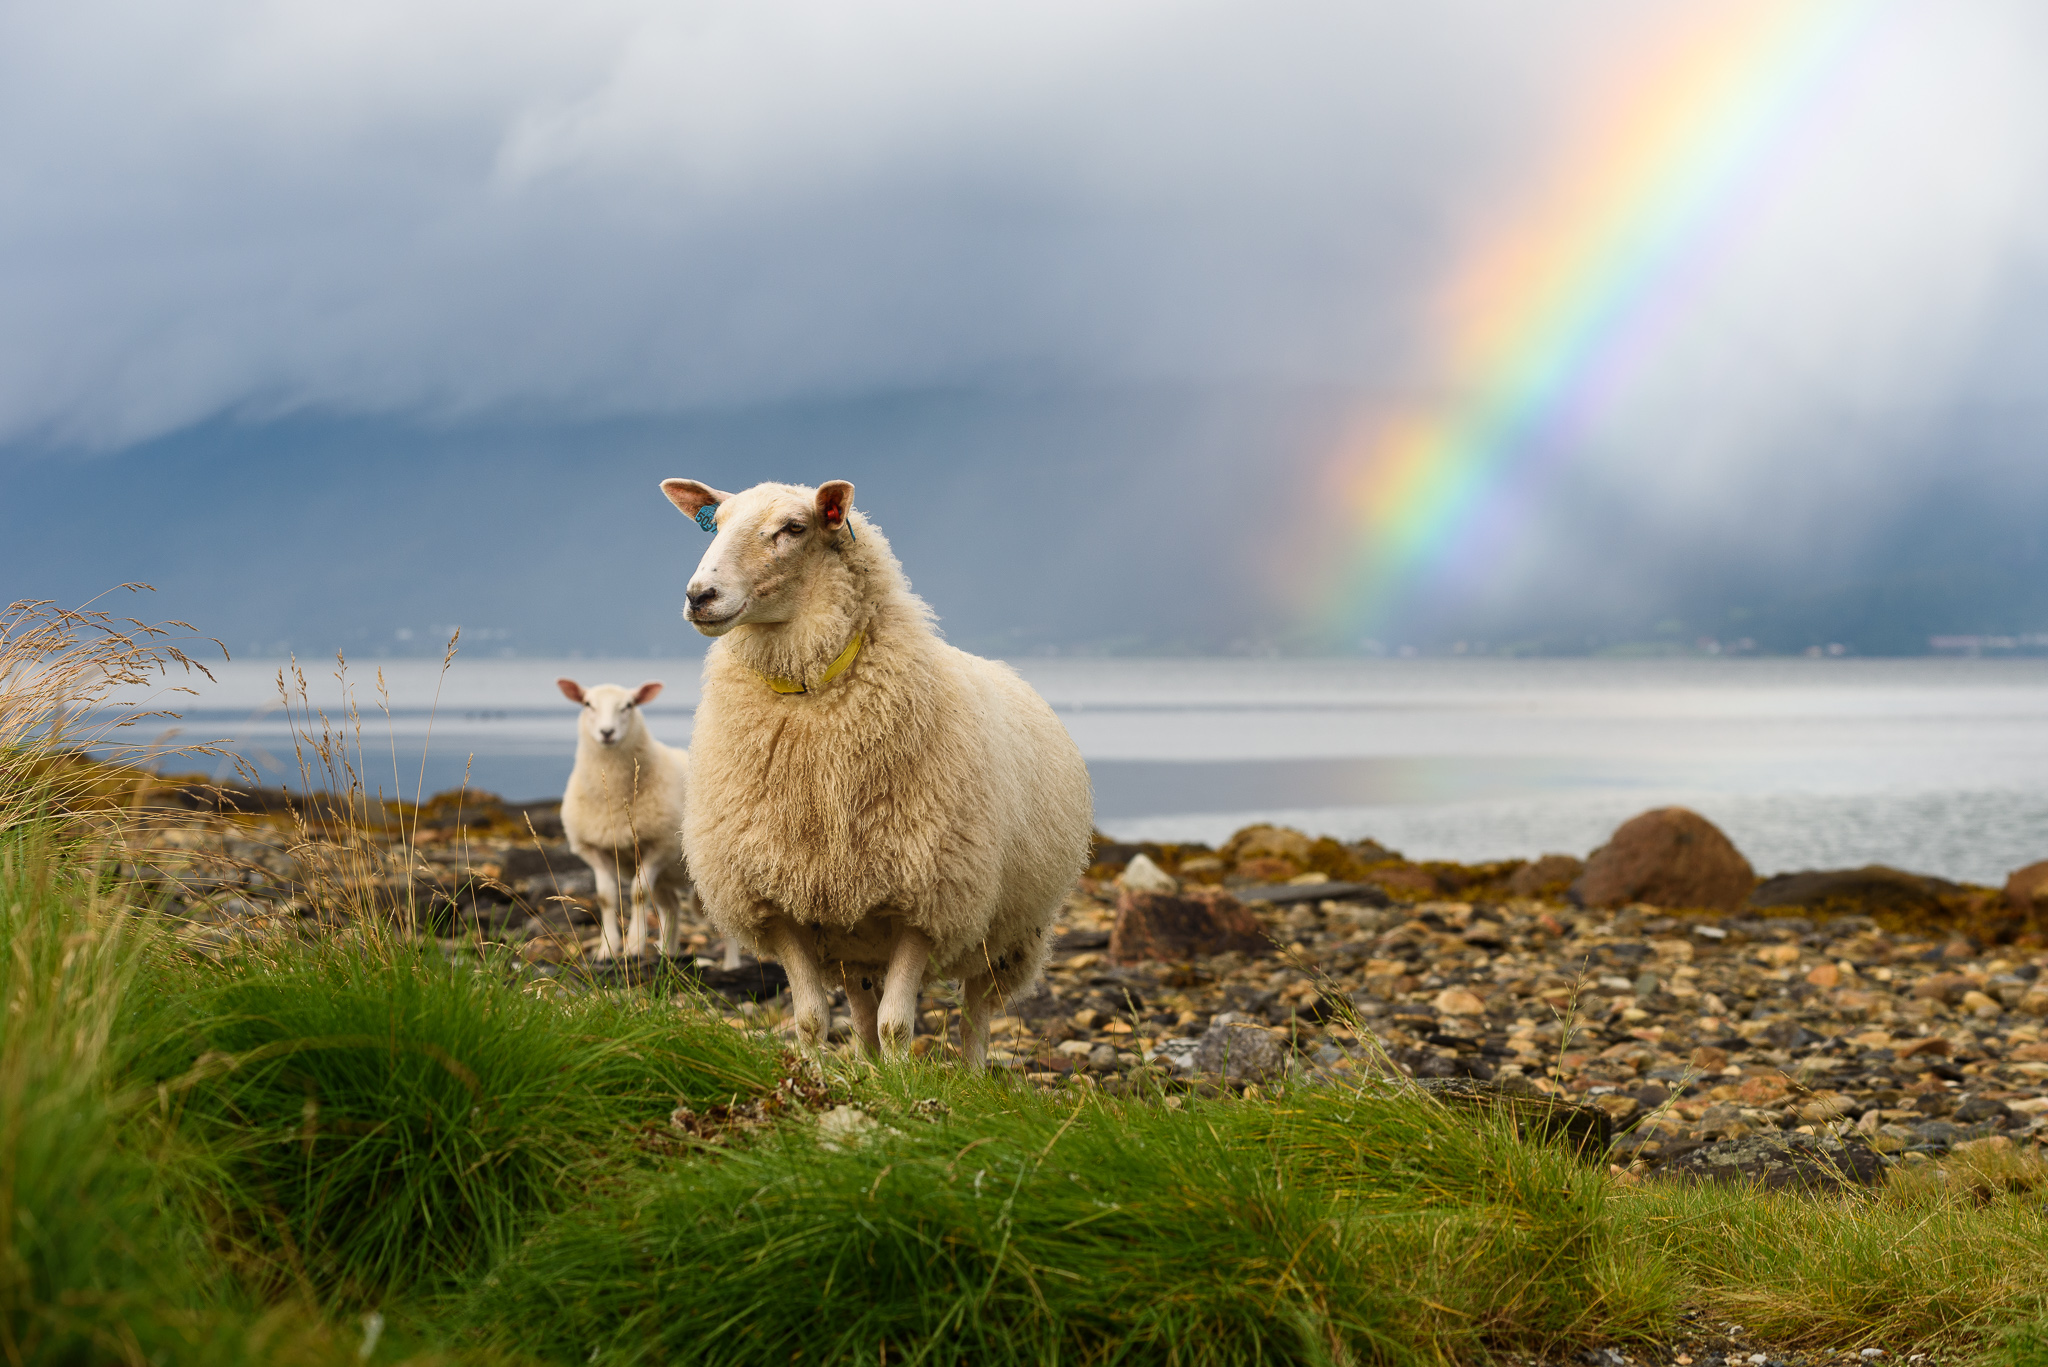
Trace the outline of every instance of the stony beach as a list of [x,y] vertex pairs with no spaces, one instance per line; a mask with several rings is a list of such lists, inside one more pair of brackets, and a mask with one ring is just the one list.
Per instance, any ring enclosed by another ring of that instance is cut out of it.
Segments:
[[[1773,1150],[1839,1141],[1909,1164],[1965,1146],[2000,1148],[2048,1143],[2048,956],[2035,915],[2048,907],[2048,864],[2017,871],[2006,888],[1967,887],[1888,869],[1826,871],[1761,880],[1703,819],[1670,811],[1638,818],[1587,863],[1569,856],[1481,865],[1414,863],[1369,841],[1349,844],[1274,827],[1250,827],[1222,847],[1098,843],[1095,864],[1067,901],[1043,984],[995,1020],[992,1060],[1039,1085],[1249,1091],[1360,1082],[1395,1072],[1480,1094],[1555,1099],[1597,1109],[1611,1127],[1613,1161],[1635,1171],[1701,1164],[1773,1135]],[[311,820],[283,794],[242,794],[231,814],[189,789],[132,836],[131,867],[160,888],[193,947],[331,933],[352,918],[410,905],[452,953],[501,946],[535,982],[594,987],[656,972],[652,961],[598,963],[590,874],[565,846],[548,805],[511,806],[474,794],[426,805],[406,831]],[[741,1025],[782,1026],[787,1001],[772,963],[723,973],[698,958],[694,972]],[[955,1011],[937,994],[926,999],[919,1051],[946,1051]],[[847,1050],[850,1021],[837,1019],[833,1037]],[[701,952],[712,940],[700,925],[688,942]]]

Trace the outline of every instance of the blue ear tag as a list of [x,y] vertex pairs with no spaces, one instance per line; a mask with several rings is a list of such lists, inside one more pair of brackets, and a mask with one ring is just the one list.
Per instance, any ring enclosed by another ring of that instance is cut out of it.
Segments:
[[705,504],[699,508],[693,518],[703,530],[715,534],[717,530],[716,515],[717,504]]

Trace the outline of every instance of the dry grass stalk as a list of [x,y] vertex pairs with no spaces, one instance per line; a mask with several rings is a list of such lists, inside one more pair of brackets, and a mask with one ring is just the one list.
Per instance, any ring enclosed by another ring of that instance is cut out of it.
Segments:
[[[424,809],[425,748],[413,800],[401,799],[395,738],[392,745],[392,796],[371,789],[362,714],[345,656],[337,651],[333,676],[341,697],[338,720],[312,702],[310,683],[295,657],[277,673],[276,686],[293,735],[293,758],[300,777],[299,798],[288,806],[290,830],[287,852],[301,873],[302,895],[321,919],[350,922],[373,943],[391,931],[409,940],[421,931],[419,878],[431,874],[419,854],[420,825]],[[391,726],[389,690],[380,668],[376,674],[378,706]],[[450,636],[442,663],[442,682],[458,652],[460,630]],[[438,682],[425,745],[430,746],[441,688]],[[457,796],[458,812],[468,790],[468,773]]]
[[[227,660],[226,647],[179,619],[153,624],[93,607],[61,608],[46,600],[12,602],[0,617],[0,830],[43,815],[109,814],[141,807],[147,801],[153,769],[168,755],[219,754],[204,743],[172,747],[132,739],[125,733],[149,720],[177,720],[177,713],[155,704],[163,693],[194,695],[194,689],[172,681],[173,675],[214,677],[188,650],[209,646]],[[154,591],[148,584],[119,585],[127,592]],[[148,690],[142,701],[133,701],[134,690]]]

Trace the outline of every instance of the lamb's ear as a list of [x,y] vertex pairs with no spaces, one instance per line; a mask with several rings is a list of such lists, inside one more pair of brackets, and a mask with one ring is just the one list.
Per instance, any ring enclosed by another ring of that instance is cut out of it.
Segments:
[[633,701],[637,704],[643,705],[652,700],[660,694],[664,686],[661,681],[649,681],[643,683],[634,694]]
[[580,685],[572,679],[566,678],[559,678],[556,682],[558,687],[565,697],[574,702],[581,703],[585,701],[585,694]]
[[821,485],[816,492],[815,504],[818,515],[828,526],[836,529],[845,525],[846,515],[851,511],[855,487],[847,481],[835,480]]
[[687,516],[696,518],[700,510],[708,506],[715,506],[731,499],[733,495],[716,490],[700,482],[677,478],[662,480],[660,487],[664,495]]

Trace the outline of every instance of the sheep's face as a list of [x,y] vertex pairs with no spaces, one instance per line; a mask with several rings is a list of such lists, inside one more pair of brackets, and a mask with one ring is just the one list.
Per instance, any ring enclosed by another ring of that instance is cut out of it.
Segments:
[[852,485],[836,480],[817,489],[765,483],[737,495],[724,494],[692,481],[667,480],[662,490],[684,512],[696,518],[704,508],[715,508],[716,535],[686,587],[686,618],[703,634],[716,637],[743,625],[789,622],[802,616],[811,597],[822,590],[827,576],[844,572],[836,541],[851,507]]
[[615,748],[633,739],[642,725],[639,708],[658,695],[664,685],[658,681],[648,681],[634,690],[611,684],[601,684],[585,689],[571,679],[559,679],[558,686],[566,697],[583,705],[578,727],[581,735],[592,744],[603,749]]

